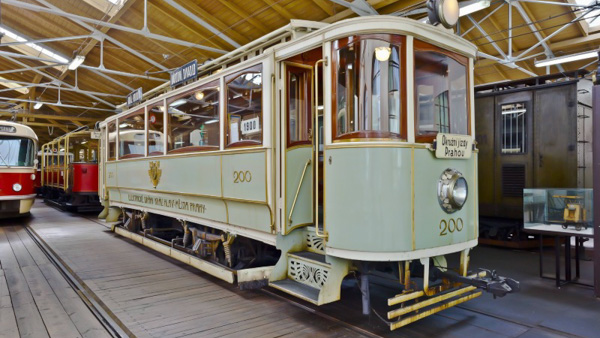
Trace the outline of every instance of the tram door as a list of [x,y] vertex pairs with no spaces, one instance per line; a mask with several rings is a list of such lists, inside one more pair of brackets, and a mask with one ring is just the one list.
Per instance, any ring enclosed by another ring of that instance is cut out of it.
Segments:
[[314,131],[313,126],[313,66],[302,63],[284,62],[284,87],[282,105],[286,117],[283,128],[284,132],[284,138],[283,142],[285,167],[284,172],[284,199],[285,203],[284,232],[286,234],[297,228],[313,224],[313,180],[314,164],[312,140]]

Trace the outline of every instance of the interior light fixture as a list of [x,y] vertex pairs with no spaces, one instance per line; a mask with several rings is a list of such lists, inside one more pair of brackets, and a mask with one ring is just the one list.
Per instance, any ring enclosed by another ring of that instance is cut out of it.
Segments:
[[378,61],[383,62],[387,61],[389,58],[391,53],[391,49],[390,47],[382,46],[380,47],[376,47],[375,50],[375,56]]
[[210,120],[206,122],[204,123],[206,124],[211,124],[215,123],[219,121],[218,119],[212,119],[214,120]]
[[70,70],[74,70],[78,68],[84,61],[85,60],[85,56],[81,55],[78,55],[69,63],[68,68]]
[[36,104],[32,107],[36,110],[40,109],[42,107],[43,103],[41,102],[36,102]]
[[203,91],[197,91],[194,96],[196,100],[200,101],[204,98],[204,94]]
[[459,15],[460,17],[465,16],[478,11],[489,7],[492,1],[488,0],[476,0],[474,1],[468,1],[459,3]]
[[186,99],[180,99],[178,100],[177,100],[169,104],[169,107],[177,107],[182,105],[188,102],[187,101]]
[[[69,63],[69,60],[53,52],[34,43],[26,43],[26,46],[32,48],[40,53],[50,57],[60,63],[66,64]],[[6,36],[14,40],[20,42],[24,42],[28,40],[12,31],[9,30],[3,27],[0,27],[0,32]],[[39,55],[34,55],[37,56]]]
[[576,61],[586,59],[598,57],[598,51],[594,50],[595,51],[591,51],[574,54],[557,57],[544,60],[536,61],[534,63],[536,67],[542,67],[559,64]]

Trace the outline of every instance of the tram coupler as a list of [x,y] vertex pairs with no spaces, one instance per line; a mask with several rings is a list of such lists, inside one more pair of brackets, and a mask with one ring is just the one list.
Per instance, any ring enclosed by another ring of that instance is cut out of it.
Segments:
[[494,298],[498,297],[502,297],[509,293],[520,292],[520,282],[513,279],[501,276],[498,275],[495,270],[480,269],[478,270],[485,272],[485,276],[480,276],[480,274],[476,274],[472,276],[462,276],[450,271],[442,271],[438,269],[435,269],[432,275],[436,278],[443,278],[452,282],[456,282],[474,286],[492,294]]

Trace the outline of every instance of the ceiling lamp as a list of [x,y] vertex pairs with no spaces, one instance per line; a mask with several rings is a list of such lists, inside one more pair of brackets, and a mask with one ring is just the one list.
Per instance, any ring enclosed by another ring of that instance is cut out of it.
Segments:
[[86,56],[78,55],[69,63],[68,68],[70,70],[74,70],[78,68],[84,61]]
[[196,100],[200,101],[204,98],[204,94],[203,91],[197,91],[194,96]]
[[548,59],[539,61],[535,61],[534,63],[536,67],[543,67],[558,64],[586,59],[590,58],[594,58],[599,56],[599,52],[595,50],[591,51],[574,54],[558,57]]
[[458,21],[459,15],[459,8],[457,0],[429,0],[427,3],[427,7],[428,17],[430,24],[435,25],[441,23],[444,27],[451,28],[455,26]]
[[42,107],[43,103],[41,102],[36,102],[36,104],[32,107],[36,110],[40,109]]
[[462,2],[458,5],[460,6],[459,11],[459,15],[460,17],[465,16],[478,11],[489,7],[492,1],[488,0],[476,0],[474,1],[470,1]]

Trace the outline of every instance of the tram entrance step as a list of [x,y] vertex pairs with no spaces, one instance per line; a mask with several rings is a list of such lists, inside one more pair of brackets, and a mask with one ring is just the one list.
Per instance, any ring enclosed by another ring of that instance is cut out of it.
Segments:
[[285,279],[279,281],[271,282],[270,286],[289,294],[293,295],[304,300],[314,304],[319,305],[319,296],[320,290],[307,285],[301,283],[291,279]]

